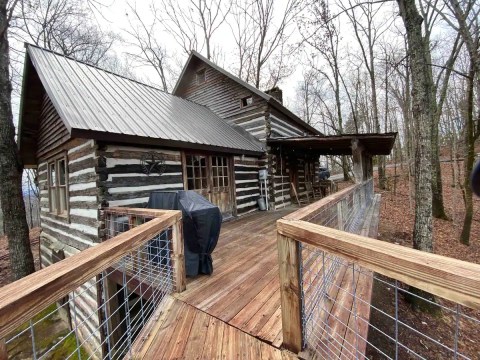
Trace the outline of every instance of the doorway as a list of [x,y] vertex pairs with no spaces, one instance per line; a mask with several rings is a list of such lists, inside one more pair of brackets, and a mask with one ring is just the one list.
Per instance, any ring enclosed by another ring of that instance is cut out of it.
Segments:
[[232,216],[234,208],[233,204],[231,163],[232,159],[230,156],[220,155],[212,155],[192,153],[184,153],[184,185],[186,190],[193,190],[195,191],[217,206],[218,206],[224,219]]

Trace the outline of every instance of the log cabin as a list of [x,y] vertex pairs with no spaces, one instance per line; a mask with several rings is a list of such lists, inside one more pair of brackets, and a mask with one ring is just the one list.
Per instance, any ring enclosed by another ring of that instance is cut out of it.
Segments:
[[[273,211],[291,205],[294,195],[308,193],[307,184],[317,182],[320,155],[354,155],[354,170],[357,180],[362,181],[372,176],[372,155],[389,154],[395,139],[395,134],[376,134],[325,136],[294,114],[282,104],[282,92],[277,87],[263,93],[192,50],[172,94],[142,83],[33,45],[27,45],[19,120],[19,150],[24,166],[37,169],[37,180],[40,192],[42,230],[40,243],[41,265],[46,266],[93,246],[106,238],[100,210],[111,206],[145,207],[153,190],[195,190],[220,208],[224,218],[238,217],[260,210],[256,200],[265,193],[269,210]],[[101,322],[98,317],[89,315],[100,299],[93,279],[80,288],[86,295],[76,305],[76,315],[91,329],[96,345],[102,342],[95,330]],[[259,181],[259,170],[266,172],[266,181]]]
[[300,192],[305,191],[305,181],[316,176],[319,161],[317,155],[300,152],[293,162],[295,169],[289,169],[288,155],[270,152],[266,139],[321,134],[282,105],[281,90],[263,92],[242,81],[194,51],[190,55],[172,94],[35,46],[27,45],[19,125],[19,147],[22,160],[26,167],[36,168],[41,196],[42,248],[53,248],[57,242],[70,253],[84,249],[100,241],[102,236],[98,213],[100,208],[108,206],[145,207],[152,190],[195,190],[220,207],[224,218],[244,215],[258,210],[257,200],[260,196],[259,169],[266,169],[268,173],[267,191],[270,208],[275,209],[290,204],[290,183],[294,182]]

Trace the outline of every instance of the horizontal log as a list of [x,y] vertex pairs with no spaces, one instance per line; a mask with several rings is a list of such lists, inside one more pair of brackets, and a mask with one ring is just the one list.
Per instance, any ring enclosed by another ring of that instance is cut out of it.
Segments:
[[4,338],[22,324],[54,302],[68,294],[113,264],[126,254],[136,249],[157,234],[166,228],[173,225],[181,216],[180,212],[170,212],[140,226],[72,256],[17,281],[7,285],[0,289],[0,338]]
[[[137,164],[118,164],[112,167],[103,167],[98,169],[99,172],[103,172],[109,174],[119,174],[140,173],[144,173],[144,168],[140,162]],[[173,173],[178,173],[183,171],[181,165],[177,165],[165,164],[164,174]]]
[[342,257],[355,262],[368,269],[441,297],[475,309],[480,309],[480,265],[417,250],[322,226],[299,220],[288,220],[282,219],[277,221],[277,229],[279,234],[316,247],[322,250]]
[[150,175],[152,176],[120,176],[112,178],[110,181],[105,181],[104,183],[105,187],[109,188],[122,187],[131,187],[151,185],[174,184],[183,182],[182,175],[177,175],[182,171],[180,167],[177,173],[173,173],[174,175],[168,173],[164,173],[160,176]]

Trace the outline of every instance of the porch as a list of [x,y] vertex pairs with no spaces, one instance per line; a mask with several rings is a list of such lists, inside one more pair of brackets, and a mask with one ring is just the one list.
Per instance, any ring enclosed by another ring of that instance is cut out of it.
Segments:
[[[0,292],[0,338],[5,338],[9,356],[16,341],[31,343],[33,358],[46,358],[68,341],[74,342],[65,358],[164,358],[243,358],[247,359],[326,358],[364,358],[369,342],[370,312],[376,310],[371,304],[372,283],[378,279],[377,274],[388,276],[392,288],[399,292],[405,291],[399,281],[428,291],[454,303],[443,307],[457,316],[456,331],[467,321],[478,321],[460,307],[480,308],[479,266],[372,240],[376,233],[380,197],[374,194],[371,180],[347,188],[300,209],[289,208],[275,212],[256,213],[224,224],[218,246],[213,254],[214,274],[184,280],[180,212],[127,208],[106,209],[111,221],[117,216],[128,217],[127,230],[111,239],[5,287]],[[45,348],[39,328],[45,320],[59,313],[69,303],[70,327]],[[443,340],[442,346],[448,355],[462,356],[462,344],[452,338]],[[83,301],[85,294],[95,290],[98,304]],[[117,286],[112,290],[107,280],[117,273]],[[401,320],[393,318],[398,326],[403,326]]]

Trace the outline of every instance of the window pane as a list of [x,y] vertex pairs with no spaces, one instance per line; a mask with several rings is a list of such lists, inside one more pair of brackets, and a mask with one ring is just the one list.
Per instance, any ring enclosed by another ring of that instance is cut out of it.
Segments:
[[56,177],[55,164],[53,163],[51,164],[50,165],[50,177],[49,175],[50,182],[50,186],[55,186],[56,184]]
[[224,186],[229,186],[228,180],[228,176],[224,177]]
[[214,177],[213,179],[214,183],[214,187],[219,187],[219,179],[218,177]]
[[192,179],[188,179],[187,185],[188,185],[187,191],[188,190],[193,190],[194,188],[194,180]]
[[59,160],[58,163],[58,177],[59,185],[66,185],[66,171],[65,160]]
[[56,188],[50,188],[50,196],[49,200],[50,204],[50,211],[52,212],[56,212],[56,202],[55,200]]
[[67,208],[67,198],[66,187],[60,187],[58,188],[59,196],[59,213],[63,213],[66,212]]

